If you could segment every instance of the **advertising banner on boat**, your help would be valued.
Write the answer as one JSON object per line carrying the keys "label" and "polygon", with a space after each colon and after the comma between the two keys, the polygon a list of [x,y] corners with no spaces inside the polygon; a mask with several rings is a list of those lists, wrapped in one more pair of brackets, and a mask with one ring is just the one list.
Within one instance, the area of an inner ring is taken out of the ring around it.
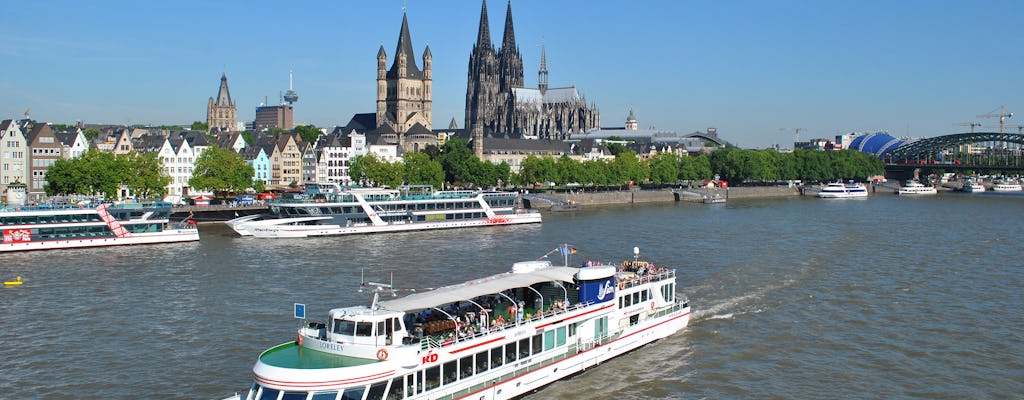
{"label": "advertising banner on boat", "polygon": [[11,229],[7,230],[3,230],[3,243],[16,243],[31,242],[31,230],[27,229]]}
{"label": "advertising banner on boat", "polygon": [[610,277],[606,279],[580,282],[579,287],[579,294],[580,302],[584,303],[588,302],[599,303],[613,300],[615,297],[615,286],[614,277]]}

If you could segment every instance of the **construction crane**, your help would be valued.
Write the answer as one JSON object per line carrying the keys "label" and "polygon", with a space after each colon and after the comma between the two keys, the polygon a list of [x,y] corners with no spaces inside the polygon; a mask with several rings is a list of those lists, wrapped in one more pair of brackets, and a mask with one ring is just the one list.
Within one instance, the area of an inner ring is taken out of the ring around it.
{"label": "construction crane", "polygon": [[[806,131],[806,128],[792,128],[793,132],[794,130],[795,136],[794,143],[800,142],[799,141],[799,135],[801,131]],[[784,128],[779,128],[779,131],[786,131],[790,129]]]}
{"label": "construction crane", "polygon": [[975,131],[975,127],[977,127],[981,126],[981,123],[971,122],[968,122],[964,123],[954,123],[955,126],[970,126],[970,133],[974,133]]}
{"label": "construction crane", "polygon": [[998,114],[994,113],[995,112],[976,116],[979,118],[999,118],[999,133],[1004,133],[1004,125],[1005,119],[1013,117],[1013,112],[1007,114],[1004,106],[1000,106]]}

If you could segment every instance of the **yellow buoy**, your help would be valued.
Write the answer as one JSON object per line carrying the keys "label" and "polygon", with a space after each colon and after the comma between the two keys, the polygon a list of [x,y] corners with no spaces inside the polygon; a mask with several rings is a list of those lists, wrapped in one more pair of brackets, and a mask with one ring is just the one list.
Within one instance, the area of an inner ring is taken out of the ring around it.
{"label": "yellow buoy", "polygon": [[21,276],[17,276],[15,281],[5,281],[3,282],[4,286],[15,286],[22,285],[22,278]]}

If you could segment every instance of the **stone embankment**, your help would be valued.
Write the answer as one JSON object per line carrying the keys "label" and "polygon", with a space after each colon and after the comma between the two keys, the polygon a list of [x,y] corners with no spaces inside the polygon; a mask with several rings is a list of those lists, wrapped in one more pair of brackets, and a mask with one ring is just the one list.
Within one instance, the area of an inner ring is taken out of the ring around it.
{"label": "stone embankment", "polygon": [[[664,202],[684,201],[701,202],[703,195],[716,193],[715,189],[663,189],[643,190],[635,188],[630,190],[610,191],[595,191],[549,192],[535,193],[530,195],[549,200],[554,203],[560,203],[573,202],[582,206]],[[801,191],[795,187],[733,187],[733,188],[718,188],[716,192],[731,199],[742,199],[799,196]],[[530,207],[544,209],[548,208],[552,205],[537,201],[532,203]]]}

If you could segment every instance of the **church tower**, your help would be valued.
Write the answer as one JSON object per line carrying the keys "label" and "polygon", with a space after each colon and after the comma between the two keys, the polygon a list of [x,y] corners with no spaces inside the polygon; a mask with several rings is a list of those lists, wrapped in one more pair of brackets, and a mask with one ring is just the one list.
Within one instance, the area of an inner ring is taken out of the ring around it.
{"label": "church tower", "polygon": [[421,71],[417,65],[406,14],[404,13],[393,65],[386,71],[387,56],[382,45],[377,55],[377,80],[378,84],[377,101],[377,126],[378,130],[386,126],[398,134],[398,145],[403,145],[405,133],[418,124],[428,130],[432,129],[432,55],[427,45],[422,57],[424,69]]}
{"label": "church tower", "polygon": [[542,95],[547,91],[548,87],[548,71],[546,65],[546,56],[545,47],[542,42],[542,52],[539,70],[538,71],[538,88]]}
{"label": "church tower", "polygon": [[467,89],[465,129],[472,129],[477,125],[493,129],[494,109],[497,103],[498,87],[497,61],[496,53],[491,43],[487,11],[486,0],[483,0],[477,39],[473,47],[469,61]]}
{"label": "church tower", "polygon": [[227,82],[226,74],[222,74],[220,86],[216,100],[211,96],[208,101],[208,111],[207,120],[208,130],[218,129],[222,131],[234,131],[236,126],[236,108],[235,104],[231,98]]}
{"label": "church tower", "polygon": [[499,92],[504,93],[511,92],[512,88],[522,88],[524,84],[524,75],[522,59],[518,47],[516,46],[512,15],[511,3],[510,0],[507,7],[502,46],[498,53],[500,77]]}

